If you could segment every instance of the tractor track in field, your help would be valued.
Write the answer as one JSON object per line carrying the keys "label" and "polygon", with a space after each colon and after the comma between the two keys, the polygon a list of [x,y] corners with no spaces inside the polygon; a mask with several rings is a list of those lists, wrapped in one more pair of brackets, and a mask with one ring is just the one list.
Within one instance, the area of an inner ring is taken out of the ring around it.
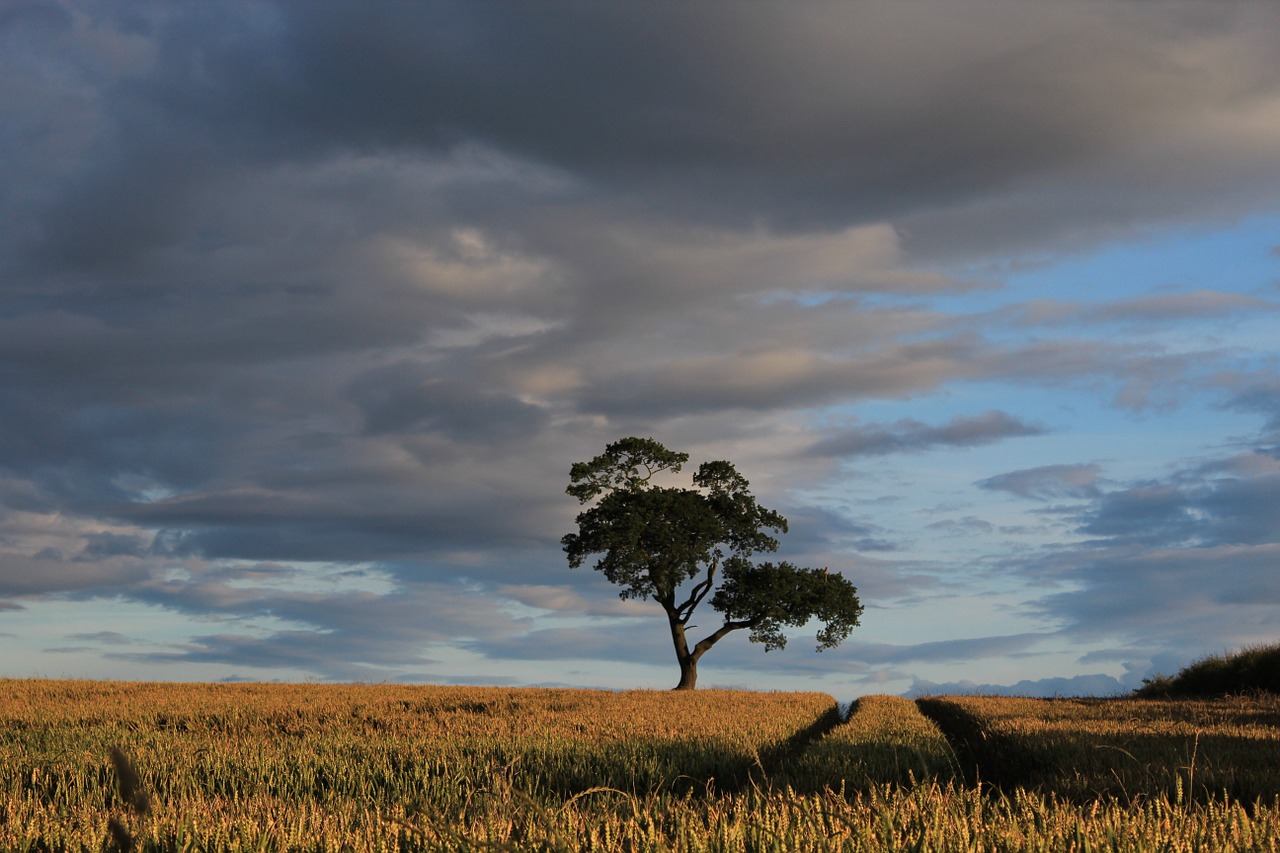
{"label": "tractor track in field", "polygon": [[966,784],[973,786],[983,785],[1002,790],[1009,790],[1030,784],[1042,769],[1043,760],[1017,743],[1013,738],[993,731],[979,718],[945,699],[921,698],[915,700],[919,711],[937,726],[949,743],[957,759]]}

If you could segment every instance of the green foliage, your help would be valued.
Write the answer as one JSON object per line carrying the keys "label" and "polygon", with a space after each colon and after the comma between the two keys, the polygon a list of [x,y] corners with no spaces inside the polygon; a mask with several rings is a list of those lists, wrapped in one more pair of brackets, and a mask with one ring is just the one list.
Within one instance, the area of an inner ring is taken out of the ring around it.
{"label": "green foliage", "polygon": [[863,610],[854,587],[843,577],[830,574],[827,569],[800,568],[788,562],[752,564],[745,560],[732,559],[726,563],[723,583],[712,599],[711,605],[728,620],[750,623],[750,641],[764,644],[767,651],[786,647],[786,639],[781,630],[786,626],[802,626],[815,617],[824,623],[817,636],[817,651],[834,647],[847,638],[856,625]]}
{"label": "green foliage", "polygon": [[[653,599],[666,612],[681,673],[680,689],[691,689],[696,681],[696,665],[701,656],[728,633],[744,629],[768,651],[785,647],[784,626],[801,626],[815,618],[824,623],[817,636],[817,650],[834,647],[848,637],[863,612],[854,586],[839,574],[798,567],[788,562],[753,564],[749,558],[756,552],[774,552],[779,544],[773,533],[788,530],[785,517],[758,504],[746,480],[728,460],[704,462],[692,476],[692,487],[663,485],[654,478],[680,472],[689,455],[672,451],[650,438],[628,437],[608,445],[603,454],[571,466],[568,494],[587,507],[577,517],[578,531],[561,539],[571,568],[579,568],[594,557],[594,568],[620,588],[620,598]],[[725,616],[723,624],[691,648],[683,632],[692,614],[709,595],[711,607]]]}
{"label": "green foliage", "polygon": [[1144,680],[1144,686],[1135,692],[1140,696],[1151,698],[1165,696],[1223,696],[1263,692],[1280,695],[1280,644],[1247,647],[1234,653],[1208,656],[1184,668],[1175,677],[1159,676]]}
{"label": "green foliage", "polygon": [[679,585],[709,569],[713,572],[727,555],[746,558],[756,551],[775,551],[779,542],[766,531],[787,531],[784,517],[757,504],[747,482],[727,461],[704,462],[692,479],[696,489],[657,486],[650,481],[661,472],[679,473],[689,454],[672,452],[654,440],[631,437],[607,445],[605,452],[588,462],[573,464],[567,493],[584,503],[599,501],[576,517],[580,531],[563,536],[562,544],[572,567],[578,568],[591,556],[600,555],[595,567],[623,589],[621,597],[673,600]]}
{"label": "green foliage", "polygon": [[619,490],[633,491],[649,481],[654,476],[663,471],[679,472],[688,458],[688,454],[671,451],[652,439],[629,437],[608,445],[604,453],[585,463],[575,463],[571,469],[571,484],[566,491],[584,504],[604,492]]}
{"label": "green foliage", "polygon": [[655,488],[610,491],[596,506],[578,516],[579,533],[566,535],[562,541],[572,567],[580,567],[592,554],[600,555],[595,567],[611,582],[621,587],[621,598],[674,599],[679,584],[698,575],[704,565],[716,560],[719,543],[728,538],[727,520],[718,516],[713,505],[702,495],[689,489]]}

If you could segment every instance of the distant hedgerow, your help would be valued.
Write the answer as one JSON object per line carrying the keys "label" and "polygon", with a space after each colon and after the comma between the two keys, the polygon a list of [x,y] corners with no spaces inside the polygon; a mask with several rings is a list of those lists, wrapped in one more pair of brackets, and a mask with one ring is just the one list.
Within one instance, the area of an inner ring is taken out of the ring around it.
{"label": "distant hedgerow", "polygon": [[1209,656],[1189,665],[1173,677],[1160,675],[1144,680],[1144,686],[1135,691],[1138,696],[1148,698],[1171,696],[1220,696],[1264,692],[1280,695],[1280,643],[1266,645],[1250,646],[1233,653]]}

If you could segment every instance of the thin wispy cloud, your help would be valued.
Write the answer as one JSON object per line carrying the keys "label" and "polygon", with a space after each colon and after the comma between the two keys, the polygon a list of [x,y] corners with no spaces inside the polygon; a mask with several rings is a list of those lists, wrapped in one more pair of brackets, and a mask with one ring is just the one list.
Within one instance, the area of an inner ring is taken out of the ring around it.
{"label": "thin wispy cloud", "polygon": [[1063,498],[1085,498],[1096,497],[1101,494],[1098,484],[1101,466],[1096,464],[1066,464],[1042,466],[999,474],[980,481],[975,485],[983,489],[1008,492],[1021,497],[1039,500]]}
{"label": "thin wispy cloud", "polygon": [[871,426],[851,429],[814,445],[809,452],[815,455],[848,457],[885,455],[895,453],[919,451],[939,447],[971,447],[991,444],[1008,438],[1041,435],[1047,430],[1043,427],[1025,423],[1003,412],[992,411],[973,417],[958,416],[944,425],[932,427],[917,421],[906,419],[887,426]]}

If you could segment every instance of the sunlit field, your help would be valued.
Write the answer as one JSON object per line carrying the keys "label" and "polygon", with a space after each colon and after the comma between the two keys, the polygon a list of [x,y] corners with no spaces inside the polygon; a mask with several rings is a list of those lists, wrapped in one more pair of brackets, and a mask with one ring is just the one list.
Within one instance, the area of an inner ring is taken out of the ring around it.
{"label": "sunlit field", "polygon": [[1088,699],[1030,699],[978,697],[951,697],[921,700],[922,707],[959,745],[970,782],[985,781],[1006,788],[1034,788],[1085,801],[1101,797],[1131,800],[1160,795],[1175,801],[1215,798],[1225,793],[1239,801],[1271,800],[1280,790],[1280,699],[1235,697],[1208,700]]}
{"label": "sunlit field", "polygon": [[4,770],[0,844],[2,850],[665,850],[698,851],[839,850],[1280,850],[1279,704],[1272,698],[1210,702],[1069,701],[948,698],[922,702],[941,729],[909,699],[865,696],[842,721],[834,698],[818,693],[648,692],[393,686],[139,684],[0,680],[0,757]]}

